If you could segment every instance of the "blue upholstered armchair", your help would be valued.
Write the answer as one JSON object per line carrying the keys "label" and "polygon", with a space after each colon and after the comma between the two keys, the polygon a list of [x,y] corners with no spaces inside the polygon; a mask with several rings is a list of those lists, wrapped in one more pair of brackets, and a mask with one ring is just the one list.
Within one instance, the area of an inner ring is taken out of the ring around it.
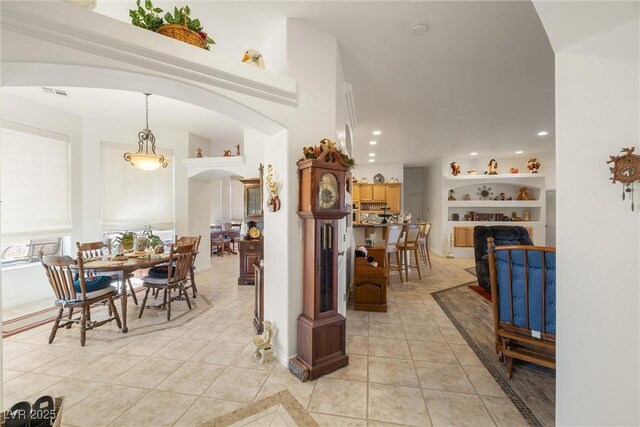
{"label": "blue upholstered armchair", "polygon": [[519,226],[476,226],[474,229],[474,253],[476,264],[476,273],[479,286],[490,291],[489,268],[487,253],[487,238],[492,237],[495,246],[512,245],[533,245],[526,228]]}
{"label": "blue upholstered armchair", "polygon": [[496,351],[501,361],[506,364],[507,376],[511,378],[513,359],[518,359],[555,369],[556,313],[556,283],[555,248],[531,246],[494,246],[492,238],[487,238],[490,277],[496,345]]}

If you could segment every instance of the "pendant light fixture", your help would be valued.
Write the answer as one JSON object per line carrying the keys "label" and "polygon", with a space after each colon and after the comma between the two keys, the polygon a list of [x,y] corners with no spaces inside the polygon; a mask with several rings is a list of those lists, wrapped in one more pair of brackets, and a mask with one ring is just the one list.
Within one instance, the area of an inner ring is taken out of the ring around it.
{"label": "pendant light fixture", "polygon": [[[145,171],[151,171],[157,169],[161,166],[166,169],[168,163],[168,159],[161,155],[157,155],[155,149],[155,137],[149,128],[148,99],[150,95],[149,93],[145,93],[146,107],[146,126],[138,135],[138,151],[135,153],[125,153],[123,158],[134,166]],[[149,153],[149,145],[151,145],[151,153]]]}

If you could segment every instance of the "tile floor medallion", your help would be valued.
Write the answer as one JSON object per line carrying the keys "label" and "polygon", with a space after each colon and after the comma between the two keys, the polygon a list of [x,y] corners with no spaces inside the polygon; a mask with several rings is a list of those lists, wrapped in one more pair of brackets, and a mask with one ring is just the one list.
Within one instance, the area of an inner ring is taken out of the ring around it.
{"label": "tile floor medallion", "polygon": [[[411,282],[400,283],[397,273],[393,273],[388,291],[388,313],[347,312],[347,353],[351,356],[349,366],[313,381],[301,383],[277,362],[261,364],[252,355],[254,287],[237,285],[238,256],[212,257],[212,269],[196,272],[199,294],[190,313],[183,302],[172,305],[175,315],[167,324],[165,312],[148,309],[139,320],[137,308],[130,302],[128,317],[130,332],[123,335],[112,323],[87,332],[86,347],[79,347],[79,328],[61,329],[52,345],[47,344],[50,324],[3,339],[3,393],[5,407],[20,400],[33,400],[44,393],[66,397],[62,417],[64,426],[134,425],[139,426],[256,425],[388,426],[393,425],[528,425],[517,409],[475,357],[470,347],[434,299],[431,293],[469,282],[473,277],[463,269],[473,265],[473,260],[432,257],[433,269],[423,268],[420,281],[411,276]],[[100,318],[98,309],[93,317]]]}

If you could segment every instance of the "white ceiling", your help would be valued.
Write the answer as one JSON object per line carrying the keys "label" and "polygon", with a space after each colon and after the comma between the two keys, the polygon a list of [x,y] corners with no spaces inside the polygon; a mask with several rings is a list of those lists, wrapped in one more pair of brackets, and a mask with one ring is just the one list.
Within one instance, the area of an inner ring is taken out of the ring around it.
{"label": "white ceiling", "polygon": [[[358,121],[354,144],[356,160],[366,158],[371,150],[376,152],[377,163],[403,163],[407,165],[423,165],[435,158],[447,154],[466,156],[473,150],[489,158],[507,156],[518,150],[538,152],[554,150],[554,55],[535,10],[530,1],[462,2],[210,2],[188,1],[194,17],[199,18],[206,30],[217,42],[211,51],[240,60],[246,48],[260,48],[263,42],[286,17],[294,17],[319,30],[335,36],[338,41],[346,80],[353,85]],[[50,105],[58,101],[77,114],[89,114],[121,121],[123,117],[144,124],[144,100],[140,94],[72,88],[68,99],[42,94],[39,89],[11,89],[18,95],[43,99]],[[227,145],[237,143],[243,134],[239,125],[219,115],[199,108],[156,96],[151,99],[151,127],[159,122],[192,132]],[[99,1],[95,11],[128,22],[128,10],[135,1]],[[410,34],[409,27],[415,23],[426,23],[429,29],[425,35],[417,37]],[[375,128],[384,131],[374,151],[368,143]],[[186,2],[153,2],[167,11]],[[543,129],[550,131],[546,138],[537,137],[536,133]],[[268,69],[270,58],[264,58]]]}

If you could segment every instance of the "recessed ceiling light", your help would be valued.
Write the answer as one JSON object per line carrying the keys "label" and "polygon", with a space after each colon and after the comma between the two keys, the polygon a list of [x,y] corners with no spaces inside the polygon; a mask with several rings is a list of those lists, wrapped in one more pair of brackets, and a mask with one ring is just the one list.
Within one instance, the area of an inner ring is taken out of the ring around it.
{"label": "recessed ceiling light", "polygon": [[377,143],[377,141],[373,141],[373,140],[368,143],[371,145],[376,145]]}
{"label": "recessed ceiling light", "polygon": [[521,154],[524,152],[520,150],[521,151],[516,151],[515,154]]}
{"label": "recessed ceiling light", "polygon": [[375,157],[376,154],[374,153],[369,153],[369,157]]}
{"label": "recessed ceiling light", "polygon": [[427,31],[427,25],[426,25],[422,23],[419,23],[411,25],[409,29],[411,34],[415,36],[420,36],[426,33]]}
{"label": "recessed ceiling light", "polygon": [[371,163],[375,161],[375,159],[371,158],[373,159],[369,159],[369,163],[370,161]]}
{"label": "recessed ceiling light", "polygon": [[470,155],[473,156],[477,155],[479,153],[475,152],[471,152]]}
{"label": "recessed ceiling light", "polygon": [[536,134],[539,136],[544,136],[548,135],[548,132],[546,131],[541,131]]}
{"label": "recessed ceiling light", "polygon": [[378,130],[375,130],[371,133],[375,136],[377,136],[381,135],[382,132]]}

